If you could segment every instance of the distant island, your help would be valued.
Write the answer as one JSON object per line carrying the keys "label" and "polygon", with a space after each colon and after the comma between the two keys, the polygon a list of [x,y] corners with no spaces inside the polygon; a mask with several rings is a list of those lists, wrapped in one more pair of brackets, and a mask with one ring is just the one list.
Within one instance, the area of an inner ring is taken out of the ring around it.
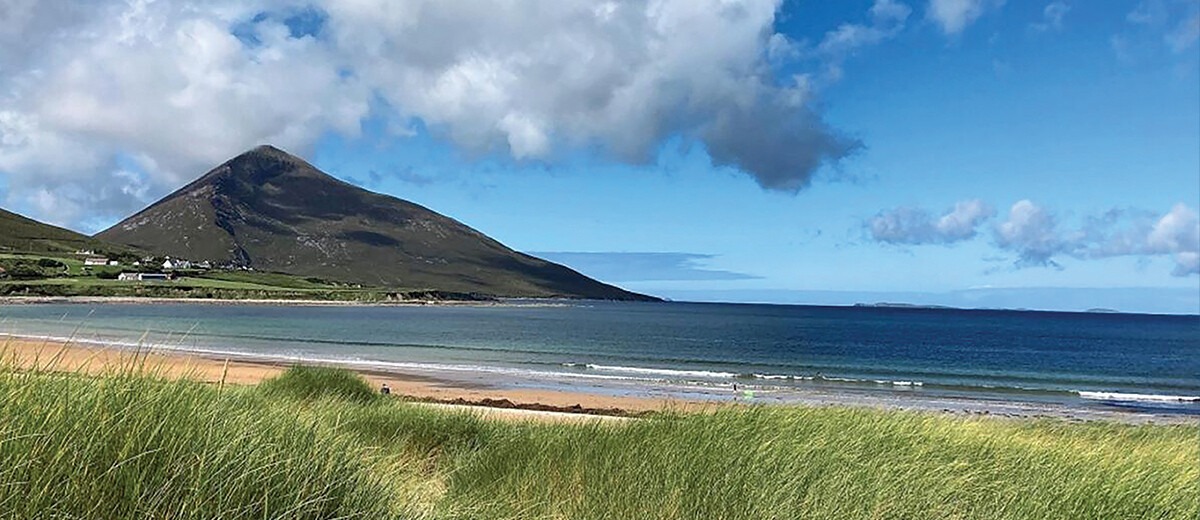
{"label": "distant island", "polygon": [[915,309],[958,309],[955,307],[936,305],[929,305],[889,302],[879,302],[875,303],[855,303],[853,307],[881,308],[892,308]]}
{"label": "distant island", "polygon": [[[985,308],[961,307],[925,304],[915,304],[899,302],[879,302],[875,303],[857,303],[852,306],[859,308],[883,308],[906,309],[931,309],[954,310],[979,310],[1029,312],[1073,312],[1071,311],[1040,311],[1036,309],[1022,308],[993,308],[989,307]],[[1084,311],[1074,311],[1076,312],[1121,314],[1123,311],[1107,308],[1091,308]]]}

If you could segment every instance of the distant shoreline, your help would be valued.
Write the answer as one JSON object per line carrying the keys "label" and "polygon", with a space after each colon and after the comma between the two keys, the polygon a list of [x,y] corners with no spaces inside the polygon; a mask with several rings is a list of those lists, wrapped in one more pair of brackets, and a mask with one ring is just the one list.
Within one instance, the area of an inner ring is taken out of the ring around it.
{"label": "distant shoreline", "polygon": [[[176,298],[150,297],[101,296],[0,296],[0,304],[28,304],[32,305],[39,304],[172,304],[243,305],[298,306],[356,307],[410,307],[433,306],[499,306],[512,305],[503,300],[407,300],[385,301],[280,299]],[[561,300],[547,300],[546,305],[555,304]]]}
{"label": "distant shoreline", "polygon": [[[578,302],[601,301],[613,301],[563,298],[497,298],[489,300],[478,299],[376,300],[265,299],[162,297],[115,296],[0,296],[0,305],[47,304],[178,304],[292,306],[351,307],[412,307],[435,306],[495,307],[514,306],[567,306]],[[907,304],[819,304],[706,301],[678,301],[642,302],[638,303],[670,303],[704,305],[755,305],[828,308],[849,308],[869,310],[885,310],[991,312],[1110,315],[1127,316],[1161,316],[1191,318],[1200,317],[1200,314],[1159,313],[1103,310],[1057,310],[1013,308],[979,308]]]}
{"label": "distant shoreline", "polygon": [[[279,374],[290,365],[303,364],[335,366],[356,372],[377,387],[387,383],[394,395],[417,401],[468,406],[483,410],[496,408],[568,412],[580,414],[631,416],[657,411],[697,411],[729,406],[753,405],[864,408],[1015,420],[1055,419],[1075,422],[1090,421],[1111,421],[1136,424],[1198,424],[1200,419],[1194,416],[1122,410],[1100,410],[1045,403],[942,397],[889,396],[826,390],[809,390],[798,400],[783,403],[679,397],[655,392],[635,394],[612,394],[588,392],[581,389],[550,389],[507,387],[482,380],[471,382],[435,372],[359,366],[319,360],[283,359],[251,354],[228,354],[170,348],[132,348],[124,345],[82,340],[72,341],[6,334],[0,334],[0,352],[25,367],[33,360],[56,359],[55,370],[95,374],[139,364],[149,367],[157,374],[170,378],[189,378],[207,382],[252,385]],[[131,364],[131,359],[144,360]]]}

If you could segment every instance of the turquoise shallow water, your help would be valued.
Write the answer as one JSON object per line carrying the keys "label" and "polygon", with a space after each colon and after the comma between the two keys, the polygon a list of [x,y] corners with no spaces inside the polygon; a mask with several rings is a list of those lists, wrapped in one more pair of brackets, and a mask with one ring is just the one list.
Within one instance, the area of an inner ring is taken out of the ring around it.
{"label": "turquoise shallow water", "polygon": [[133,345],[142,337],[154,346],[269,357],[334,361],[398,370],[437,372],[473,382],[504,386],[585,387],[623,393],[666,384],[705,395],[720,395],[733,384],[786,397],[788,392],[817,389],[893,395],[945,396],[1200,413],[1200,317],[1000,311],[705,304],[580,302],[557,305],[523,304],[488,306],[368,307],[237,306],[190,304],[7,305],[0,310],[0,332]]}

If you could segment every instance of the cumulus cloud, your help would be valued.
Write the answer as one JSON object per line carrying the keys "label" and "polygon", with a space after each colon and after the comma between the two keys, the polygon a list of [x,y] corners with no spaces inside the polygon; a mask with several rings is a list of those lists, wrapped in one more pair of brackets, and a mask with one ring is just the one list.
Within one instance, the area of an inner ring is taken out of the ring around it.
{"label": "cumulus cloud", "polygon": [[[9,181],[8,204],[39,193],[38,216],[61,223],[78,223],[95,214],[120,215],[139,206],[148,192],[161,193],[255,143],[271,142],[303,152],[327,129],[353,135],[367,110],[365,90],[353,79],[338,75],[331,52],[312,37],[293,38],[282,21],[268,19],[256,24],[255,33],[262,45],[248,47],[229,31],[235,21],[254,16],[255,10],[236,2],[184,3],[135,1],[131,2],[37,2],[17,17],[26,22],[10,32],[34,38],[8,46],[3,64],[18,67],[0,79],[0,169]],[[129,157],[137,175],[120,166],[120,157]],[[63,25],[55,26],[45,13],[63,16]]]}
{"label": "cumulus cloud", "polygon": [[1061,236],[1056,217],[1046,209],[1028,200],[1021,200],[1010,208],[1008,219],[995,227],[994,237],[997,245],[1003,249],[1015,251],[1018,255],[1018,265],[1030,266],[1035,265],[1057,265],[1052,258],[1069,250],[1067,243]]}
{"label": "cumulus cloud", "polygon": [[1182,204],[1177,204],[1171,211],[1156,221],[1146,239],[1145,250],[1150,254],[1174,254],[1177,264],[1174,273],[1178,276],[1193,274],[1200,274],[1200,218],[1196,211]]}
{"label": "cumulus cloud", "polygon": [[997,247],[1016,253],[1018,266],[1059,266],[1055,258],[1064,256],[1079,259],[1095,259],[1125,256],[1171,256],[1176,264],[1172,274],[1182,276],[1200,273],[1200,218],[1196,211],[1181,203],[1161,215],[1142,210],[1111,210],[1101,215],[1085,217],[1078,228],[1071,229],[1061,225],[1057,217],[1048,209],[1029,200],[1022,200],[1012,205],[1007,219],[994,228],[994,237]]}
{"label": "cumulus cloud", "polygon": [[1004,0],[930,0],[927,9],[927,17],[938,25],[946,35],[959,35],[968,26],[974,22],[990,9],[998,8],[1004,4]]}
{"label": "cumulus cloud", "polygon": [[955,206],[938,217],[921,208],[903,207],[881,212],[867,221],[865,225],[872,239],[879,242],[910,245],[933,244],[949,244],[974,238],[980,225],[995,215],[995,210],[989,205],[977,199],[959,201]]}
{"label": "cumulus cloud", "polygon": [[[102,196],[87,187],[103,184],[123,193],[158,195],[253,144],[270,142],[302,154],[329,131],[355,137],[364,118],[381,115],[407,129],[412,121],[473,154],[502,153],[519,160],[551,160],[564,148],[592,148],[624,162],[648,162],[668,138],[704,144],[716,164],[739,168],[766,189],[795,191],[805,187],[819,168],[853,154],[862,144],[831,127],[813,107],[811,91],[803,81],[774,78],[768,55],[785,40],[771,30],[781,0],[682,0],[607,2],[576,0],[534,3],[491,1],[462,3],[427,0],[317,0],[189,1],[105,0],[70,2],[0,1],[0,171],[9,179],[8,204],[42,193],[57,199],[38,215],[69,223],[99,213],[119,216],[140,204],[129,198]],[[830,53],[848,53],[855,43],[880,38],[907,17],[907,6],[880,0],[871,11],[874,26],[830,44]],[[120,156],[132,157],[139,184],[118,174]]]}
{"label": "cumulus cloud", "polygon": [[[1001,250],[1015,255],[1014,265],[1019,268],[1044,266],[1062,269],[1059,259],[1066,258],[1083,260],[1119,257],[1167,257],[1174,260],[1173,276],[1200,274],[1200,214],[1181,202],[1165,213],[1134,209],[1112,209],[1101,214],[1084,216],[1074,226],[1066,224],[1049,208],[1029,200],[1021,200],[1012,205],[1003,219],[991,227],[992,243]],[[918,207],[901,207],[880,212],[863,223],[870,238],[876,242],[899,245],[951,244],[975,238],[983,225],[996,216],[996,210],[978,198],[959,202],[939,215]]]}

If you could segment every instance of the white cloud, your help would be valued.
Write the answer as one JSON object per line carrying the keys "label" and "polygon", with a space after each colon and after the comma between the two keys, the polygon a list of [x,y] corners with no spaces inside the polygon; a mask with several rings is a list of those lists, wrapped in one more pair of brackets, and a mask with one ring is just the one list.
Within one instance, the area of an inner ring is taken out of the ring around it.
{"label": "white cloud", "polygon": [[1043,16],[1041,21],[1031,24],[1031,28],[1038,31],[1061,30],[1063,26],[1063,20],[1065,16],[1071,9],[1071,5],[1062,0],[1055,0],[1046,5],[1043,10]]}
{"label": "white cloud", "polygon": [[1058,266],[1055,257],[1066,256],[1078,259],[1096,259],[1126,256],[1168,256],[1174,258],[1176,265],[1172,274],[1179,276],[1198,274],[1197,257],[1200,253],[1200,218],[1194,210],[1181,203],[1161,216],[1142,210],[1111,210],[1101,215],[1086,217],[1078,229],[1064,229],[1049,210],[1028,200],[1022,200],[1012,206],[1007,220],[996,226],[994,236],[997,247],[1017,253],[1017,266]]}
{"label": "white cloud", "polygon": [[[1182,53],[1195,46],[1200,39],[1200,3],[1190,0],[1141,0],[1134,9],[1127,14],[1126,19],[1130,24],[1141,27],[1141,32],[1151,35],[1157,40],[1156,45],[1160,43],[1176,54]],[[1127,48],[1128,46],[1128,37],[1124,37]]]}
{"label": "white cloud", "polygon": [[1146,240],[1145,249],[1148,254],[1174,254],[1177,264],[1174,274],[1181,276],[1192,274],[1200,274],[1200,217],[1197,212],[1183,204],[1177,204],[1172,210],[1155,222]]}
{"label": "white cloud", "polygon": [[927,9],[927,17],[939,25],[943,32],[948,35],[958,35],[968,26],[974,22],[990,9],[997,8],[1004,4],[1004,0],[930,0]]}
{"label": "white cloud", "polygon": [[[257,32],[264,45],[249,49],[227,30],[234,22],[256,12],[235,2],[198,3],[142,2],[83,2],[68,9],[59,2],[39,2],[27,18],[35,40],[5,58],[5,62],[26,65],[0,80],[0,172],[7,174],[9,205],[38,193],[37,216],[61,223],[78,223],[98,214],[120,215],[140,205],[148,193],[160,194],[247,147],[269,141],[304,152],[326,128],[353,134],[367,108],[365,91],[352,80],[338,76],[330,51],[311,38],[290,38],[280,21],[262,21]],[[138,156],[149,177],[135,181],[115,163],[121,155]],[[63,16],[68,25],[53,27],[42,21],[46,11]],[[45,202],[48,197],[60,199],[54,204]]]}
{"label": "white cloud", "polygon": [[[650,161],[666,138],[679,137],[706,145],[715,164],[739,167],[765,188],[792,191],[805,187],[818,168],[855,152],[861,143],[834,130],[811,107],[806,83],[781,84],[771,74],[767,52],[786,53],[787,41],[771,31],[780,0],[664,0],[597,3],[581,0],[533,3],[493,1],[464,3],[429,0],[321,0],[189,1],[101,0],[77,3],[12,0],[0,3],[0,166],[8,181],[8,205],[40,192],[64,200],[38,211],[40,217],[71,223],[100,214],[116,217],[244,149],[267,141],[303,154],[327,131],[353,136],[373,109],[402,129],[414,120],[471,153],[505,153],[517,159],[551,159],[561,147],[589,147],[629,162]],[[313,8],[323,15],[317,35],[298,33],[285,23],[289,15]],[[889,0],[880,0],[872,10],[873,21],[904,20],[907,8]],[[134,185],[117,162],[123,156],[143,157],[144,176]],[[129,197],[104,197],[88,187],[109,184]],[[859,34],[845,41],[869,41],[873,36]]]}
{"label": "white cloud", "polygon": [[956,202],[955,207],[936,217],[921,208],[903,207],[881,212],[867,221],[866,226],[873,240],[886,243],[915,245],[926,244],[949,244],[974,238],[980,225],[995,215],[994,209],[979,199],[972,199]]}
{"label": "white cloud", "polygon": [[843,24],[825,34],[815,50],[817,56],[825,62],[825,76],[827,81],[838,81],[842,75],[841,67],[845,59],[862,48],[875,45],[894,37],[904,29],[905,23],[911,13],[911,8],[904,4],[891,0],[876,0],[869,11],[870,24]]}
{"label": "white cloud", "polygon": [[1127,14],[1126,19],[1131,23],[1143,25],[1157,25],[1163,23],[1168,16],[1166,4],[1161,0],[1142,0],[1134,9]]}
{"label": "white cloud", "polygon": [[1052,259],[1055,255],[1063,253],[1067,243],[1060,235],[1056,218],[1047,210],[1029,200],[1021,200],[1010,208],[1008,220],[996,225],[994,236],[999,247],[1017,252],[1019,265],[1056,265]]}
{"label": "white cloud", "polygon": [[975,236],[977,227],[983,222],[995,215],[995,210],[989,205],[978,199],[959,201],[952,210],[940,217],[936,223],[935,228],[940,235],[957,240],[964,240]]}
{"label": "white cloud", "polygon": [[[1062,267],[1058,260],[1065,257],[1083,260],[1130,256],[1139,257],[1170,257],[1176,262],[1172,274],[1179,277],[1200,273],[1200,217],[1195,210],[1180,202],[1162,215],[1143,210],[1113,209],[1098,215],[1084,216],[1077,227],[1065,226],[1051,210],[1030,200],[1021,200],[1011,206],[1005,218],[992,227],[992,239],[996,248],[1016,255],[1015,267]],[[922,208],[902,207],[880,212],[863,223],[870,238],[876,242],[903,245],[951,244],[972,239],[978,235],[979,228],[997,214],[991,206],[979,199],[967,199],[938,216]]]}
{"label": "white cloud", "polygon": [[1185,252],[1176,253],[1176,267],[1172,273],[1176,276],[1187,276],[1193,274],[1200,274],[1200,252]]}

